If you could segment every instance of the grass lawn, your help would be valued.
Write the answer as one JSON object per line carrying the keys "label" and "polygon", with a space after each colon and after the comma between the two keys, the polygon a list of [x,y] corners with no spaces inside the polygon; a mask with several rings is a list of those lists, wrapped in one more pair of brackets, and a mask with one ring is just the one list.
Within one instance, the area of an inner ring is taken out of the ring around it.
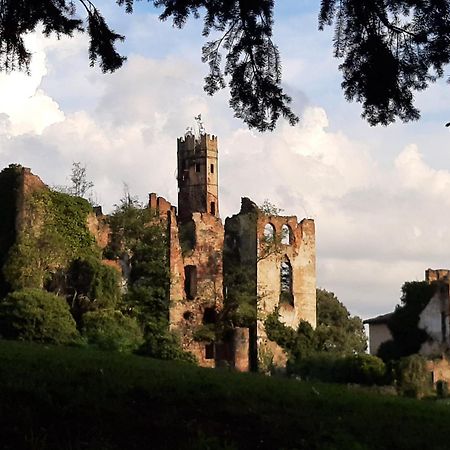
{"label": "grass lawn", "polygon": [[0,446],[2,450],[39,449],[77,450],[130,449],[191,449],[214,450],[253,449],[324,449],[449,449],[449,437],[443,432],[450,421],[450,405],[428,401],[419,401],[360,392],[343,386],[301,382],[252,374],[238,374],[222,370],[202,369],[179,363],[75,348],[51,347],[0,340]]}

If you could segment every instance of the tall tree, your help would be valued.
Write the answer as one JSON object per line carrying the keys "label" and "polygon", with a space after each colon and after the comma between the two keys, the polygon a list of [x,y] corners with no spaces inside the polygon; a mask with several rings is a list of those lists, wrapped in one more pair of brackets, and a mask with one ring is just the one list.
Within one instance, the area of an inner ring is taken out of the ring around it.
{"label": "tall tree", "polygon": [[351,316],[348,310],[338,299],[333,293],[323,289],[317,289],[317,319],[316,338],[319,351],[330,352],[345,355],[349,355],[366,352],[367,344],[367,338],[364,331],[364,326],[360,317],[356,316]]}
{"label": "tall tree", "polygon": [[[342,87],[346,98],[362,103],[362,116],[372,125],[380,124],[387,125],[398,118],[404,121],[415,120],[421,115],[414,105],[414,93],[427,88],[430,83],[443,76],[445,66],[450,60],[450,0],[321,0],[319,16],[319,28],[334,25],[334,55],[343,61],[339,66],[343,76]],[[299,119],[289,108],[291,100],[281,87],[281,63],[278,49],[272,38],[274,0],[152,0],[153,5],[162,8],[161,20],[172,19],[174,26],[181,28],[190,17],[198,18],[203,15],[204,25],[203,34],[206,38],[212,34],[219,37],[206,41],[202,51],[203,61],[209,64],[209,74],[205,79],[205,91],[211,95],[225,87],[227,79],[230,90],[230,104],[236,116],[252,127],[262,131],[274,129],[280,115],[294,125]],[[75,0],[0,0],[0,68],[7,70],[27,69],[31,56],[23,41],[24,34],[34,30],[39,23],[43,24],[44,34],[71,35],[75,32],[87,32],[90,38],[89,55],[91,66],[98,62],[104,72],[114,71],[122,65],[125,59],[117,51],[114,45],[124,37],[111,30],[92,0],[78,0],[78,8],[85,11],[85,21],[78,18]],[[124,7],[126,12],[132,13],[135,0],[116,0],[117,5]]]}

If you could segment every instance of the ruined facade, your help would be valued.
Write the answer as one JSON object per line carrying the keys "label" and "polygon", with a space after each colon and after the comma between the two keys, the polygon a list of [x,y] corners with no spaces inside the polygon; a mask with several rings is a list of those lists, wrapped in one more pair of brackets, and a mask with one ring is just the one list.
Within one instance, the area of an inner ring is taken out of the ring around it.
{"label": "ruined facade", "polygon": [[[316,326],[315,240],[314,220],[309,219],[297,220],[296,216],[282,216],[261,209],[249,199],[243,198],[240,212],[226,220],[225,227],[219,216],[218,175],[218,139],[203,132],[196,136],[189,132],[178,140],[177,156],[178,208],[155,193],[150,193],[148,207],[155,212],[155,218],[166,227],[168,239],[167,251],[171,285],[168,290],[170,330],[179,335],[183,349],[194,354],[200,365],[207,367],[227,365],[241,371],[260,370],[262,360],[277,366],[285,366],[286,357],[282,349],[268,339],[264,323],[269,314],[276,312],[283,323],[295,329],[303,319]],[[26,168],[12,169],[15,174],[14,183],[2,191],[11,193],[10,210],[6,215],[9,219],[2,222],[4,230],[0,235],[0,255],[6,256],[21,228],[33,226],[37,236],[46,210],[42,209],[39,217],[24,205],[31,194],[43,190],[49,191],[43,182]],[[98,207],[86,214],[86,224],[80,223],[80,231],[88,229],[101,249],[107,247],[112,238],[107,219]],[[103,264],[113,267],[122,273],[124,287],[130,271],[129,259],[103,260]],[[64,259],[64,263],[75,257],[75,253]],[[61,264],[54,260],[56,270]]]}
{"label": "ruined facade", "polygon": [[[181,337],[183,348],[193,353],[202,366],[213,367],[225,363],[243,371],[258,369],[260,353],[269,354],[275,365],[285,365],[286,358],[281,348],[267,339],[263,319],[277,308],[281,322],[296,329],[301,320],[306,320],[314,327],[316,323],[315,242],[314,220],[305,219],[298,223],[296,216],[281,216],[266,214],[248,199],[243,198],[241,212],[227,220],[224,227],[219,216],[218,175],[218,139],[207,134],[194,135],[189,132],[178,140],[177,159],[178,211],[163,199],[151,193],[149,206],[158,211],[160,216],[166,218],[169,235],[169,256],[171,277],[170,298],[170,328]],[[240,314],[237,297],[246,295],[245,319],[232,321],[232,313]],[[267,236],[267,226],[273,227],[273,237]]]}

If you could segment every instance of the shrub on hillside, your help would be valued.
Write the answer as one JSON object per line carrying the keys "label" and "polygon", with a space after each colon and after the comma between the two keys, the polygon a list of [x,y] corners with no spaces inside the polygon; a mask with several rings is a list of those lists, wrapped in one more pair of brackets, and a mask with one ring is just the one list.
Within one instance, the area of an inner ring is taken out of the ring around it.
{"label": "shrub on hillside", "polygon": [[78,323],[85,312],[103,308],[114,308],[120,297],[119,276],[118,272],[114,268],[104,265],[98,257],[90,256],[91,257],[79,258],[72,261],[67,272],[67,293],[71,299],[72,307],[72,312]]}
{"label": "shrub on hillside", "polygon": [[124,352],[132,352],[141,346],[143,342],[143,334],[139,325],[135,319],[123,315],[120,311],[108,310],[100,310],[84,313],[82,320],[82,334],[87,340],[88,344],[104,350]]}
{"label": "shrub on hillside", "polygon": [[145,325],[144,336],[145,341],[139,350],[138,353],[143,355],[165,360],[176,360],[196,363],[195,357],[190,353],[183,350],[181,346],[179,338],[169,330],[165,322],[152,321],[148,321]]}
{"label": "shrub on hillside", "polygon": [[298,375],[305,379],[327,382],[346,383],[354,383],[366,385],[384,384],[386,380],[386,367],[382,360],[372,355],[362,354],[354,355],[343,357],[324,352],[321,352],[307,357],[295,360],[295,362],[290,361],[288,365],[288,373]]}
{"label": "shrub on hillside", "polygon": [[417,354],[415,354],[410,356],[402,358],[399,362],[397,372],[397,388],[400,394],[410,397],[420,398],[430,393],[432,387],[431,384],[431,377],[426,367],[426,358]]}
{"label": "shrub on hillside", "polygon": [[11,293],[4,299],[0,303],[0,333],[4,338],[11,339],[36,341],[59,344],[66,344],[74,342],[79,336],[74,319],[71,315],[66,300],[58,296],[39,289],[31,288],[27,288]]}

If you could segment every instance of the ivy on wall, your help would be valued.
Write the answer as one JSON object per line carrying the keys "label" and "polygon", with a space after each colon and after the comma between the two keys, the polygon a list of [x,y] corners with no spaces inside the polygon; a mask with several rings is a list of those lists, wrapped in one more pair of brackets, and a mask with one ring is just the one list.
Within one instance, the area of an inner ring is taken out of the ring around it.
{"label": "ivy on wall", "polygon": [[71,260],[78,258],[86,258],[90,256],[100,257],[100,250],[97,246],[94,238],[87,228],[87,216],[92,210],[90,204],[84,199],[45,189],[42,189],[31,194],[25,199],[23,220],[18,238],[9,251],[8,258],[3,268],[4,277],[13,290],[29,287],[42,288],[51,278],[57,269],[67,266]]}

